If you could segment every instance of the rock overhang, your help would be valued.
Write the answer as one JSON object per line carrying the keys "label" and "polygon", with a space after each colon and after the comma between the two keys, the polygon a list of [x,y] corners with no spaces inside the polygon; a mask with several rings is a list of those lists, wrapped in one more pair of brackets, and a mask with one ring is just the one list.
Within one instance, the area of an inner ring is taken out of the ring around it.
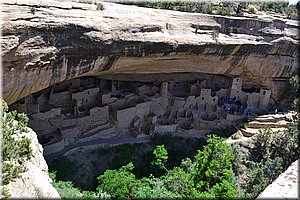
{"label": "rock overhang", "polygon": [[[298,25],[291,20],[259,17],[255,18],[235,17],[228,17],[144,8],[102,2],[106,10],[97,11],[95,5],[66,2],[46,1],[34,5],[26,0],[12,2],[4,2],[3,33],[3,41],[2,48],[4,80],[4,99],[11,103],[27,95],[68,79],[84,76],[112,77],[118,80],[118,74],[126,75],[133,75],[166,74],[185,73],[214,74],[233,77],[240,76],[250,84],[262,86],[274,90],[273,87],[280,88],[277,83],[272,83],[272,78],[277,77],[287,78],[298,71],[298,37],[292,30]],[[232,24],[240,24],[240,21],[246,22],[246,26],[239,29],[239,34],[230,32]],[[212,37],[214,31],[220,32],[217,38]],[[34,15],[30,13],[31,6],[36,8]],[[275,24],[275,28],[269,27],[271,23]],[[280,91],[271,93],[276,96]],[[199,28],[197,34],[195,28]],[[270,30],[265,32],[264,28]],[[17,9],[21,8],[21,12]]]}

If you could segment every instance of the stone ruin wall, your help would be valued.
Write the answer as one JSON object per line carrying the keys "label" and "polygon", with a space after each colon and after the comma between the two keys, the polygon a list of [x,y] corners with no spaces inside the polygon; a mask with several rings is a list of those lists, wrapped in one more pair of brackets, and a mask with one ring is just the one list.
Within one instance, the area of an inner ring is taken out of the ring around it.
{"label": "stone ruin wall", "polygon": [[[270,99],[271,90],[262,89],[258,92],[243,92],[243,87],[242,78],[237,77],[230,80],[227,88],[221,88],[215,83],[213,79],[205,79],[187,81],[141,82],[116,81],[104,80],[91,77],[89,78],[75,79],[67,82],[60,83],[38,93],[30,95],[11,105],[11,109],[16,109],[22,112],[27,112],[31,119],[29,124],[37,133],[42,142],[45,146],[45,154],[53,153],[53,151],[61,151],[63,147],[73,143],[91,140],[106,135],[118,133],[118,130],[127,130],[127,132],[135,135],[144,134],[176,132],[178,130],[199,130],[225,127],[233,121],[238,120],[252,112],[267,111]],[[238,98],[243,104],[248,106],[248,112],[236,113],[226,112],[220,104],[224,96],[230,98]]]}

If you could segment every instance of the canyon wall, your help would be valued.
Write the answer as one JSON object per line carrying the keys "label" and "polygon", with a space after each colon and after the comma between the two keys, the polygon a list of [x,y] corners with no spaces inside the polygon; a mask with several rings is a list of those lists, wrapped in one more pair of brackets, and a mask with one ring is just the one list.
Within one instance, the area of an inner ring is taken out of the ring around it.
{"label": "canyon wall", "polygon": [[289,166],[287,170],[278,176],[276,180],[271,183],[257,198],[258,199],[267,199],[265,198],[272,199],[295,199],[299,198],[299,182],[300,184],[299,177],[299,158],[298,160],[294,162]]}
{"label": "canyon wall", "polygon": [[[292,75],[297,73],[299,57],[298,46],[299,42],[297,21],[283,19],[265,15],[250,17],[227,17],[165,10],[161,10],[103,2],[104,10],[98,10],[96,5],[71,2],[16,0],[2,0],[2,50],[3,72],[3,97],[10,105],[23,97],[46,88],[60,82],[82,76],[95,76],[106,79],[123,80],[163,81],[177,78],[181,76],[192,78],[202,74],[214,74],[229,77],[242,76],[245,85],[249,87],[258,87],[272,90],[272,100],[278,101],[286,89],[287,79]],[[218,37],[213,37],[215,31],[219,33]]]}
{"label": "canyon wall", "polygon": [[19,198],[40,199],[47,199],[51,198],[60,199],[59,193],[57,191],[52,185],[48,173],[48,167],[46,162],[43,156],[43,150],[42,145],[39,144],[37,136],[35,132],[31,130],[27,133],[21,133],[18,137],[25,137],[31,139],[32,156],[30,160],[26,161],[23,165],[26,169],[26,171],[20,174],[20,177],[11,182],[6,186],[10,194],[10,198],[14,198],[19,199]]}

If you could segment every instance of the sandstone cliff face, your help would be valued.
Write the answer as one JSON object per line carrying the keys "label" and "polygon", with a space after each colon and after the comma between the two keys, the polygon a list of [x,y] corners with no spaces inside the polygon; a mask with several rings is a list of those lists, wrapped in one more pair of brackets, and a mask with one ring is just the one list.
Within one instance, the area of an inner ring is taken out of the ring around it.
{"label": "sandstone cliff face", "polygon": [[[103,3],[105,10],[101,11],[96,11],[96,5],[70,2],[15,0],[4,0],[2,6],[3,19],[2,24],[2,47],[4,84],[3,85],[3,97],[10,104],[25,96],[66,80],[81,76],[95,76],[103,78],[138,80],[167,80],[172,78],[172,74],[185,73],[186,76],[198,74],[216,74],[230,77],[241,76],[246,85],[272,89],[272,98],[276,101],[284,91],[286,83],[275,80],[285,80],[297,71],[299,58],[298,44],[299,40],[297,35],[298,23],[294,21],[266,16],[258,16],[257,18],[227,17],[153,9],[107,3]],[[217,30],[221,33],[215,40],[212,36],[213,30]]]}
{"label": "sandstone cliff face", "polygon": [[293,163],[292,163],[288,169],[284,172],[271,184],[259,195],[257,199],[262,199],[266,198],[273,199],[271,198],[278,199],[286,199],[290,198],[291,199],[295,199],[299,198],[299,182],[300,184],[299,177],[299,160],[298,160]]}
{"label": "sandstone cliff face", "polygon": [[31,146],[33,155],[32,158],[24,163],[24,167],[26,167],[27,171],[21,174],[21,177],[10,183],[6,186],[12,198],[31,198],[29,199],[38,198],[54,198],[58,199],[60,197],[57,191],[51,184],[51,180],[48,175],[48,167],[46,162],[43,156],[43,150],[41,145],[39,144],[36,133],[30,129],[30,132],[23,134],[23,135],[31,140]]}

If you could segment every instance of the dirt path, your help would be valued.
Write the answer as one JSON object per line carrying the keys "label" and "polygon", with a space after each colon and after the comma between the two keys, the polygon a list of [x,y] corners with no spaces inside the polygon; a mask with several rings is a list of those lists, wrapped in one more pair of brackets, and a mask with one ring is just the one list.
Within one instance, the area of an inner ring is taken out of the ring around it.
{"label": "dirt path", "polygon": [[150,141],[151,137],[152,136],[146,136],[141,138],[137,138],[131,135],[125,134],[127,135],[113,136],[115,137],[106,138],[102,138],[90,141],[79,143],[74,143],[67,146],[62,150],[58,152],[53,153],[46,156],[45,157],[46,161],[49,163],[55,158],[60,156],[61,155],[65,154],[70,151],[76,148],[98,145],[116,145],[128,143],[135,143],[146,142]]}

